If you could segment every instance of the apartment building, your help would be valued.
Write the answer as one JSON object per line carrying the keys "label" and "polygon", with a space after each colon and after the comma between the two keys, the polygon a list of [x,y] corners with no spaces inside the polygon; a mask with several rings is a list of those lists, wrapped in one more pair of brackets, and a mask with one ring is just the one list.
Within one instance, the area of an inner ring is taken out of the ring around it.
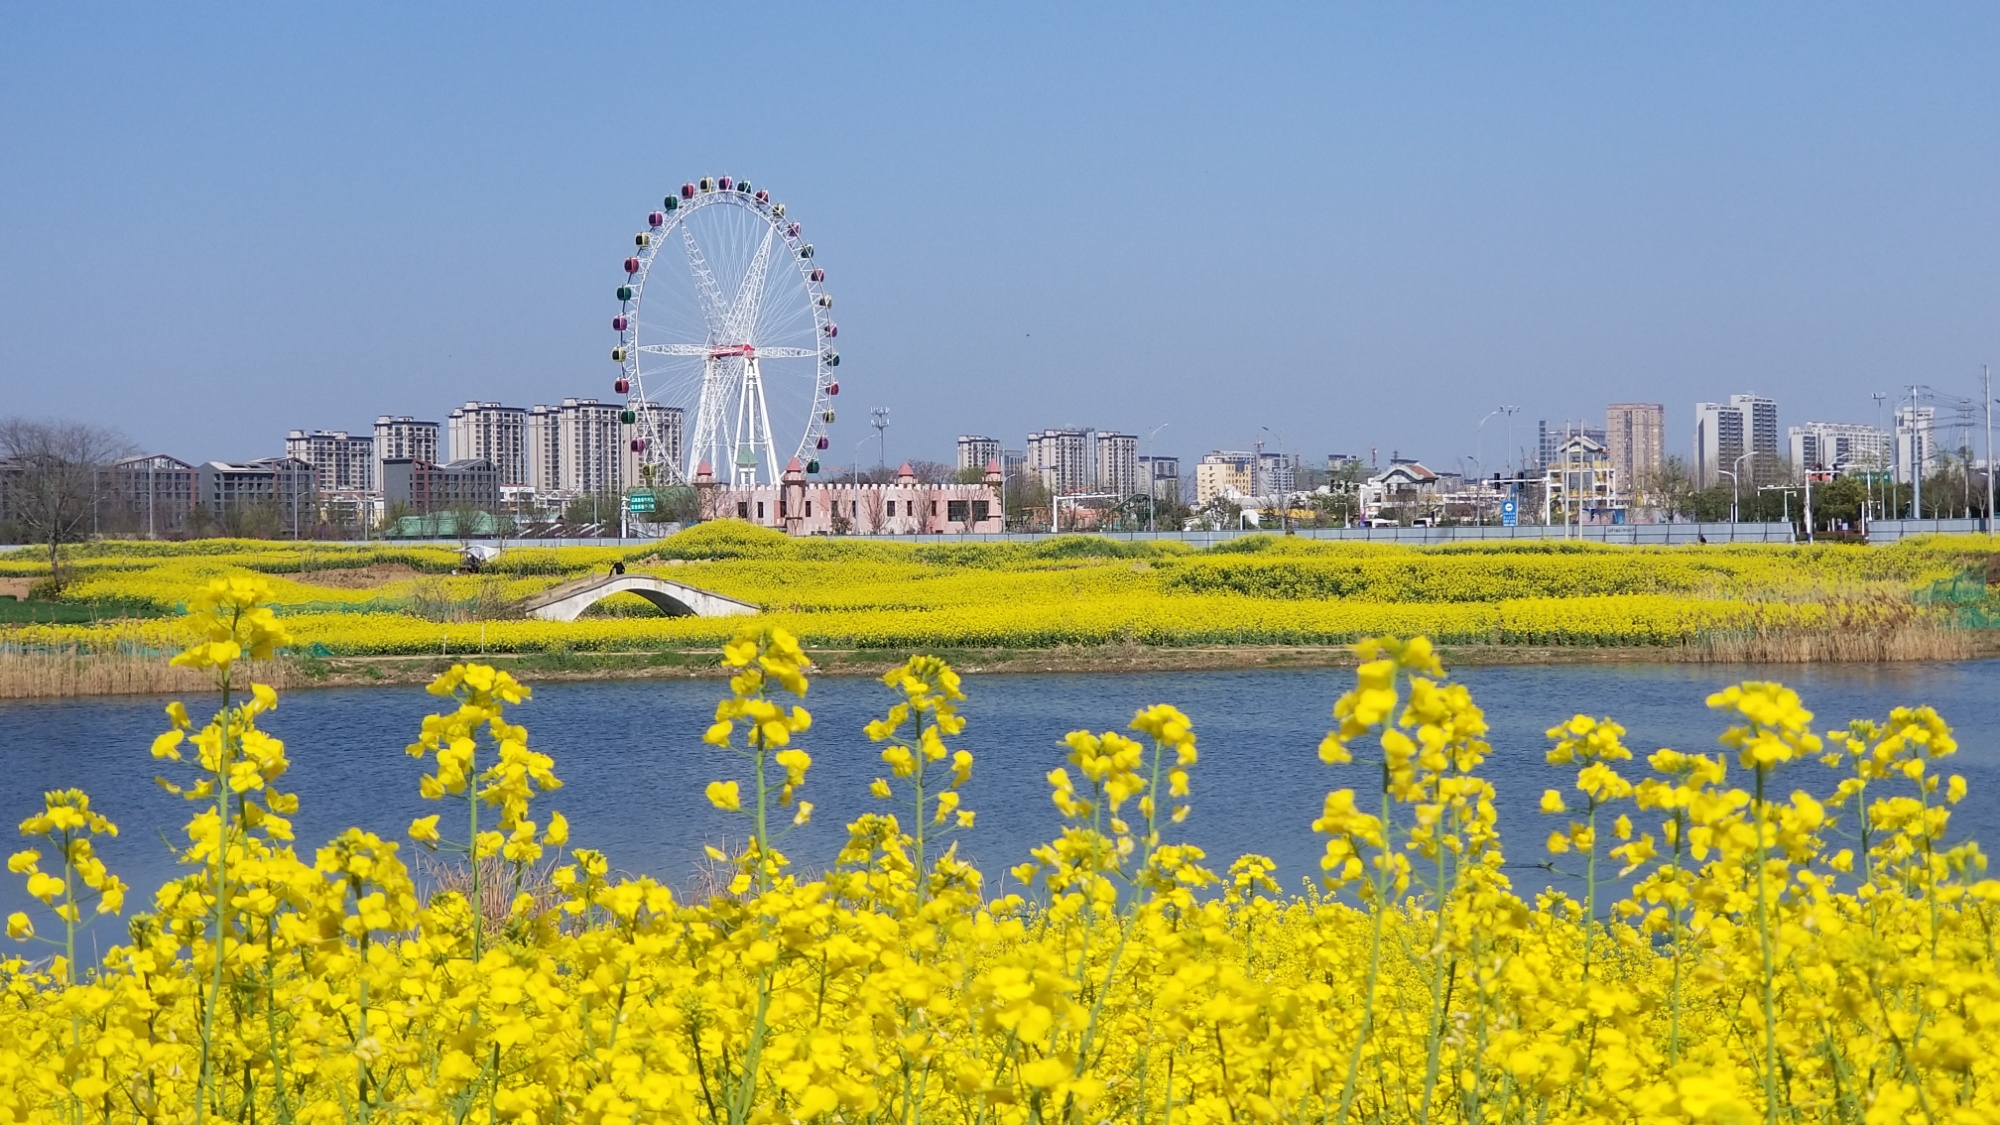
{"label": "apartment building", "polygon": [[340,493],[356,495],[373,491],[376,487],[376,464],[375,443],[372,437],[351,435],[345,430],[294,430],[288,432],[285,442],[285,456],[306,462],[315,469],[318,490],[328,494]]}
{"label": "apartment building", "polygon": [[1138,458],[1141,480],[1150,482],[1150,494],[1155,500],[1171,504],[1179,504],[1182,496],[1179,458],[1170,456],[1142,455]]}
{"label": "apartment building", "polygon": [[1935,408],[1928,406],[1899,406],[1894,413],[1894,480],[1901,484],[1912,484],[1918,474],[1928,476],[1938,470],[1938,450],[1935,438]]}
{"label": "apartment building", "polygon": [[1195,467],[1195,503],[1199,507],[1218,497],[1240,500],[1286,496],[1296,492],[1298,455],[1273,452],[1217,450],[1204,455]]}
{"label": "apartment building", "polygon": [[491,513],[499,510],[501,487],[498,467],[486,459],[461,459],[441,465],[419,460],[397,458],[384,462],[383,497],[385,504],[405,506],[417,514],[470,510]]}
{"label": "apartment building", "polygon": [[409,415],[399,416],[381,415],[374,421],[373,432],[374,467],[371,488],[380,491],[382,478],[381,467],[383,461],[390,459],[420,460],[435,463],[440,460],[440,427],[438,422],[415,419]]}
{"label": "apartment building", "polygon": [[1195,504],[1203,507],[1218,498],[1247,497],[1253,493],[1253,478],[1256,455],[1248,451],[1212,451],[1202,457],[1195,467]]}
{"label": "apartment building", "polygon": [[1887,469],[1893,460],[1892,436],[1879,428],[1860,424],[1824,422],[1809,422],[1804,425],[1790,427],[1787,432],[1791,464],[1802,471],[1827,472],[1843,475],[1862,472],[1879,472]]}
{"label": "apartment building", "polygon": [[[639,487],[647,482],[642,467],[648,463],[673,467],[667,471],[657,474],[653,484],[664,485],[674,482],[684,470],[685,416],[684,408],[653,402],[627,404],[625,408],[633,413],[633,419],[627,426],[619,451],[620,467],[618,479],[623,488]],[[531,428],[531,445],[536,440]],[[534,456],[531,449],[531,477]]]}
{"label": "apartment building", "polygon": [[255,509],[269,507],[285,532],[302,532],[316,521],[312,510],[317,490],[313,465],[293,457],[259,459],[241,463],[210,461],[196,467],[196,500],[216,522],[227,527]]}
{"label": "apartment building", "polygon": [[1608,405],[1603,444],[1612,467],[1616,471],[1620,485],[1628,494],[1636,494],[1655,478],[1663,466],[1665,438],[1664,405],[1644,403],[1616,403]]}
{"label": "apartment building", "polygon": [[118,524],[148,538],[177,537],[187,534],[189,516],[197,501],[197,476],[195,466],[170,456],[156,454],[125,458],[111,463],[109,486]]}
{"label": "apartment building", "polygon": [[1095,473],[1094,490],[1121,498],[1133,496],[1144,491],[1139,466],[1139,440],[1136,435],[1112,431],[1094,432]]}
{"label": "apartment building", "polygon": [[957,439],[956,468],[963,470],[969,468],[983,470],[990,463],[999,462],[1003,455],[1001,443],[997,439],[979,435],[960,435]]}
{"label": "apartment building", "polygon": [[569,398],[556,405],[537,405],[528,412],[527,450],[529,463],[524,479],[540,494],[556,493],[572,495],[617,492],[623,487],[626,456],[630,451],[621,423],[621,406],[596,400]]}
{"label": "apartment building", "polygon": [[450,461],[490,460],[500,472],[502,486],[527,485],[530,479],[528,445],[529,410],[494,402],[469,402],[451,411],[447,420]]}
{"label": "apartment building", "polygon": [[1094,483],[1096,460],[1091,431],[1078,428],[1049,429],[1028,435],[1026,444],[1027,468],[1052,494],[1061,495],[1090,491]]}

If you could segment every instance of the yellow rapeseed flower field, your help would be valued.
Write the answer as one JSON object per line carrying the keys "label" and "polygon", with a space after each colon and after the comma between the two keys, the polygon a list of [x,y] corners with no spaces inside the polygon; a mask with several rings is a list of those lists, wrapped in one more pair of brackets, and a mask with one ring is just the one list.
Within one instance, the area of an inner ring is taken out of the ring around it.
{"label": "yellow rapeseed flower field", "polygon": [[[7,919],[13,940],[52,943],[53,956],[0,961],[0,1115],[13,1121],[458,1122],[1537,1122],[1981,1122],[2000,1116],[2000,890],[1977,847],[1951,837],[1951,809],[1966,795],[1949,726],[1922,707],[1828,730],[1781,684],[1748,681],[1712,696],[1721,738],[1713,753],[1662,749],[1638,764],[1613,719],[1578,714],[1549,730],[1546,857],[1580,874],[1581,898],[1514,885],[1488,781],[1484,714],[1424,640],[1370,639],[1316,756],[1326,765],[1323,877],[1301,895],[1283,894],[1258,855],[1220,865],[1177,838],[1202,789],[1198,732],[1170,703],[1141,709],[1125,731],[1074,731],[1049,774],[1051,837],[1011,872],[1023,891],[996,897],[951,841],[976,825],[977,763],[961,748],[963,684],[944,661],[920,656],[886,675],[883,717],[867,725],[884,767],[836,865],[811,878],[782,854],[785,828],[812,818],[808,651],[786,630],[759,620],[721,646],[732,677],[703,739],[740,763],[707,796],[744,822],[745,846],[709,856],[723,874],[711,898],[689,898],[648,877],[615,876],[612,856],[572,842],[555,800],[562,768],[511,715],[531,689],[492,667],[457,664],[430,686],[444,706],[413,732],[403,776],[439,809],[407,826],[408,844],[358,826],[315,848],[294,840],[286,747],[258,728],[280,699],[246,673],[294,639],[263,578],[217,578],[191,597],[184,665],[213,675],[221,703],[207,720],[175,702],[150,753],[191,812],[180,847],[185,873],[137,904],[91,843],[118,830],[77,790],[54,792],[25,818],[9,869],[43,906]],[[87,914],[123,915],[127,940],[86,961],[76,939]],[[441,853],[463,876],[448,887],[418,885],[406,858],[413,847]]]}
{"label": "yellow rapeseed flower field", "polygon": [[[482,574],[454,574],[458,556],[446,548],[213,541],[182,545],[102,543],[76,547],[69,598],[177,609],[189,591],[214,578],[261,574],[299,647],[335,654],[662,650],[715,646],[733,627],[713,621],[653,616],[590,616],[570,624],[520,619],[507,608],[556,583],[607,570],[613,562],[760,605],[773,623],[810,644],[827,648],[1022,647],[1127,642],[1150,645],[1345,644],[1379,633],[1426,634],[1441,642],[1552,645],[1684,645],[1717,633],[1892,625],[1915,617],[1914,593],[1984,563],[2000,544],[1983,537],[1931,538],[1885,548],[1740,546],[1635,547],[1531,542],[1419,547],[1258,537],[1206,549],[1078,536],[1037,543],[958,543],[796,539],[731,521],[717,521],[657,542],[624,547],[510,548]],[[0,641],[84,649],[177,644],[176,625],[119,623],[0,628]],[[0,575],[38,573],[32,554],[0,555]]]}

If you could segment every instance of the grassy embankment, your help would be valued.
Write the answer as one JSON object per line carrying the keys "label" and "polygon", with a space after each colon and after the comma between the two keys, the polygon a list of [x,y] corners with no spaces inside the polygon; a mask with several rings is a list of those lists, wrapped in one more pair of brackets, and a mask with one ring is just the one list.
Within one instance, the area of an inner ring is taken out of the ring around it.
{"label": "grassy embankment", "polygon": [[796,540],[725,521],[651,544],[586,548],[511,548],[481,575],[457,574],[458,557],[446,548],[218,541],[185,544],[97,543],[72,549],[71,583],[57,602],[6,602],[47,572],[32,551],[0,555],[0,696],[184,690],[195,685],[161,657],[185,641],[177,612],[188,591],[218,574],[266,574],[298,643],[276,678],[282,684],[418,680],[454,658],[477,653],[541,678],[711,673],[716,649],[736,625],[727,619],[668,618],[634,595],[611,598],[573,624],[525,619],[521,603],[550,586],[608,568],[613,562],[754,603],[809,644],[828,671],[875,671],[918,649],[947,655],[969,670],[1144,669],[1338,663],[1359,636],[1427,633],[1463,662],[1582,659],[1806,661],[1944,659],[1977,655],[1994,647],[1986,579],[2000,543],[1988,537],[1932,537],[1884,548],[1727,546],[1657,548],[1545,543],[1409,547],[1258,537],[1205,549],[1084,537],[1018,544]]}

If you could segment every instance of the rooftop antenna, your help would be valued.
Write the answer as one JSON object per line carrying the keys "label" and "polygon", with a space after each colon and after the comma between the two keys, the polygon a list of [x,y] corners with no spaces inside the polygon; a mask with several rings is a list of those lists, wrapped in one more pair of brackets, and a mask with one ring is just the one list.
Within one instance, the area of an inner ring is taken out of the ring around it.
{"label": "rooftop antenna", "polygon": [[886,468],[886,429],[890,423],[890,408],[886,407],[871,408],[871,416],[870,425],[874,427],[877,432],[878,440],[878,468]]}

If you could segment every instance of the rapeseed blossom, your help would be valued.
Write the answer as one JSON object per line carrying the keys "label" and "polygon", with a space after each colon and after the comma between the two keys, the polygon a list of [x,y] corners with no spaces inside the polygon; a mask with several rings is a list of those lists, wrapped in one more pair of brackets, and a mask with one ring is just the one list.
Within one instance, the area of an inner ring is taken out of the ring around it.
{"label": "rapeseed blossom", "polygon": [[[240,679],[256,658],[261,604],[230,602],[228,634],[197,639],[224,699],[205,723],[175,704],[152,753],[190,807],[180,876],[140,903],[104,865],[91,842],[117,830],[79,791],[53,791],[25,820],[9,869],[35,900],[7,929],[26,943],[63,931],[60,956],[0,960],[0,1114],[13,1121],[540,1122],[1350,1122],[1981,1122],[2000,1113],[2000,981],[1992,941],[2000,888],[1950,821],[1968,786],[1945,768],[1958,746],[1941,716],[1913,707],[1823,735],[1795,693],[1758,682],[1719,692],[1720,753],[1661,748],[1639,762],[1614,719],[1579,715],[1551,729],[1545,816],[1558,818],[1551,864],[1580,865],[1585,895],[1516,895],[1483,762],[1492,751],[1485,716],[1424,640],[1371,640],[1318,753],[1336,779],[1312,828],[1327,840],[1319,880],[1287,895],[1268,857],[1242,856],[1218,875],[1183,833],[1200,789],[1196,723],[1168,703],[1142,708],[1122,731],[1075,731],[1045,752],[1054,833],[996,888],[957,851],[977,794],[959,676],[941,659],[917,656],[885,676],[874,809],[853,821],[832,867],[805,874],[778,851],[784,833],[810,815],[809,661],[795,636],[760,623],[724,649],[733,678],[708,733],[690,729],[660,752],[726,754],[737,768],[706,791],[752,829],[709,895],[681,895],[651,877],[620,875],[611,854],[546,807],[559,771],[513,714],[533,696],[502,670],[461,663],[432,684],[448,708],[422,722],[399,780],[442,808],[407,830],[435,866],[412,871],[403,844],[359,826],[303,854],[293,840],[288,749],[257,727],[278,694]],[[83,926],[137,904],[123,936],[84,956]]]}

